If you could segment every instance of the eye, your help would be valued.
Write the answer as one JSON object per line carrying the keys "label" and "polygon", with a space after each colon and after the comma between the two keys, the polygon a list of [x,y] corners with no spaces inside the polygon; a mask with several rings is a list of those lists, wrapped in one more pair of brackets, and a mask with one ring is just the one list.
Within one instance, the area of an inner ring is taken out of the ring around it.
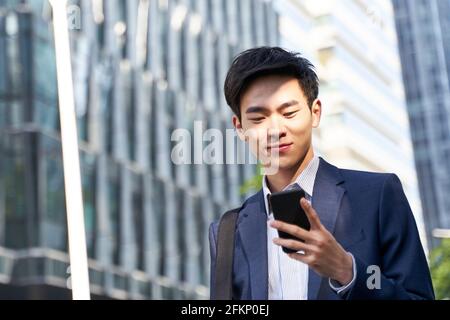
{"label": "eye", "polygon": [[265,117],[260,117],[256,118],[253,118],[248,120],[255,122],[260,122],[265,119],[263,118]]}
{"label": "eye", "polygon": [[282,116],[288,117],[286,118],[291,118],[299,111],[293,111],[291,112],[286,113]]}

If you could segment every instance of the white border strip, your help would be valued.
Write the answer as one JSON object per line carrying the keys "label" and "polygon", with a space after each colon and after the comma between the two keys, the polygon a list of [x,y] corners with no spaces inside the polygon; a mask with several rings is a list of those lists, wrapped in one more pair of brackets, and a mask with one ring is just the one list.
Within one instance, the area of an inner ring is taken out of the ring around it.
{"label": "white border strip", "polygon": [[64,173],[65,192],[67,216],[70,264],[71,268],[72,292],[73,300],[90,300],[90,293],[86,243],[84,219],[78,143],[73,86],[70,50],[67,15],[67,0],[49,0],[53,10],[53,19],[56,57],[60,115]]}

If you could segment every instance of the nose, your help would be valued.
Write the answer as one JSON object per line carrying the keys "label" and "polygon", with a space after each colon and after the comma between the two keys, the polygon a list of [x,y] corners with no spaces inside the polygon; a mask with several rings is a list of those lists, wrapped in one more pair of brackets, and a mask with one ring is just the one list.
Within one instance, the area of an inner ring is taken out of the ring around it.
{"label": "nose", "polygon": [[281,117],[272,117],[270,122],[270,126],[267,130],[267,136],[268,144],[276,143],[281,140],[281,138],[286,136],[287,131],[282,119],[279,118]]}

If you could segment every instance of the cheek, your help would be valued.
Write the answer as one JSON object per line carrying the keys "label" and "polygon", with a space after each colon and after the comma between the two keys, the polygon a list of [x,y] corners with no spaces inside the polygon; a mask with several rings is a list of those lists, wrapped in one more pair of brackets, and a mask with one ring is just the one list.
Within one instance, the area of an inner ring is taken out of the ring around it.
{"label": "cheek", "polygon": [[294,139],[299,140],[305,139],[305,138],[312,129],[312,127],[311,118],[304,118],[300,119],[296,119],[290,123],[289,123],[287,127],[289,131],[292,135]]}
{"label": "cheek", "polygon": [[267,131],[265,127],[261,126],[255,126],[248,128],[245,132],[245,136],[246,140],[249,144],[251,150],[255,155],[260,153],[265,148],[267,139]]}

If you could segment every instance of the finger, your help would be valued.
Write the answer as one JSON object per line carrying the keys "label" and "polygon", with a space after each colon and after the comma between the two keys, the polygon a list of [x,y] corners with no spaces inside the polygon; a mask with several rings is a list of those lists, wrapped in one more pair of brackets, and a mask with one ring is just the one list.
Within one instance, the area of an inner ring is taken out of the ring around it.
{"label": "finger", "polygon": [[277,220],[275,220],[270,223],[270,226],[280,231],[286,232],[287,233],[297,238],[305,241],[309,241],[313,240],[313,238],[310,233],[306,230],[299,227],[298,226]]}
{"label": "finger", "polygon": [[291,253],[287,255],[293,259],[304,263],[308,265],[310,265],[312,262],[312,257],[306,254],[296,253]]}
{"label": "finger", "polygon": [[312,246],[297,240],[289,239],[278,238],[274,238],[273,241],[275,244],[283,247],[297,251],[301,251],[308,252],[313,250]]}
{"label": "finger", "polygon": [[311,205],[305,198],[301,198],[300,203],[305,212],[310,223],[312,229],[318,229],[322,227],[322,225],[319,217],[315,210]]}

